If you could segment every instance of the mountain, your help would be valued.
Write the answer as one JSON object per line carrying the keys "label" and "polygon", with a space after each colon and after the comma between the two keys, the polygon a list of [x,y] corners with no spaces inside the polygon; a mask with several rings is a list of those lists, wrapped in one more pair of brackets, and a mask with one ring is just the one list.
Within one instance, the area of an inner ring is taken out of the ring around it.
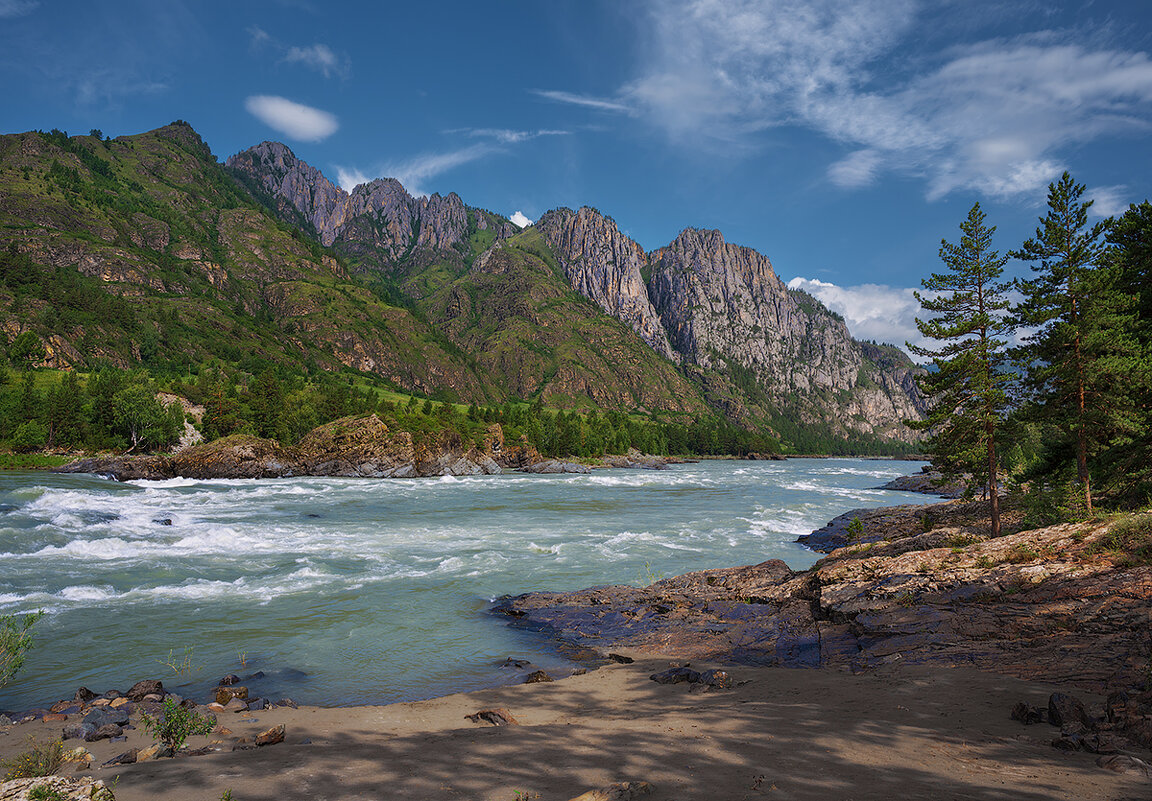
{"label": "mountain", "polygon": [[911,441],[901,419],[918,416],[921,402],[912,378],[916,369],[898,349],[853,341],[841,320],[809,296],[785,289],[763,255],[725,242],[719,232],[687,229],[670,245],[649,254],[596,209],[556,209],[522,231],[497,214],[467,205],[455,194],[414,198],[395,179],[379,179],[346,192],[279,142],[265,142],[219,163],[197,133],[179,121],[152,132],[113,139],[38,132],[0,136],[0,247],[0,329],[8,341],[29,330],[45,345],[47,366],[142,363],[174,370],[217,361],[254,374],[270,363],[311,371],[347,368],[369,373],[396,389],[480,404],[534,398],[554,407],[633,410],[683,422],[720,415],[747,429],[770,428],[800,449],[840,439]]}

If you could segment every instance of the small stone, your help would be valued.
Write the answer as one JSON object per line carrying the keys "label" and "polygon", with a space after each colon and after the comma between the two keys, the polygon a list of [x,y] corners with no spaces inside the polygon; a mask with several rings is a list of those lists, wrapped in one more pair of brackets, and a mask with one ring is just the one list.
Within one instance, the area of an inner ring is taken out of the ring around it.
{"label": "small stone", "polygon": [[109,739],[121,736],[124,730],[118,724],[110,723],[98,727],[93,733],[86,738],[87,741],[92,742],[104,739]]}
{"label": "small stone", "polygon": [[64,714],[50,713],[42,718],[43,722],[62,722],[67,720],[68,716]]}
{"label": "small stone", "polygon": [[115,699],[111,702],[110,707],[114,709],[121,709],[127,706],[130,706],[132,702],[126,697],[122,697]]}
{"label": "small stone", "polygon": [[98,727],[91,723],[81,722],[74,722],[63,727],[62,736],[63,740],[78,739],[89,741],[90,736],[95,734]]}
{"label": "small stone", "polygon": [[634,663],[634,659],[626,656],[615,653],[609,653],[608,658],[612,661],[622,664],[630,664]]}
{"label": "small stone", "polygon": [[514,718],[509,710],[505,708],[495,708],[482,710],[476,713],[466,716],[466,718],[475,722],[485,721],[495,726],[508,725],[518,725],[518,721]]}
{"label": "small stone", "polygon": [[76,701],[60,701],[51,706],[49,710],[51,713],[58,714],[72,714],[80,711],[81,707]]}
{"label": "small stone", "polygon": [[65,752],[63,758],[64,762],[75,763],[79,769],[87,769],[91,764],[93,758],[91,753],[85,747],[78,747]]}
{"label": "small stone", "polygon": [[223,736],[233,735],[233,731],[227,727],[218,725],[212,732]]}
{"label": "small stone", "polygon": [[236,713],[245,712],[248,710],[247,703],[241,699],[234,697],[229,700],[224,706],[223,711],[226,712]]}
{"label": "small stone", "polygon": [[293,699],[289,698],[285,698],[278,701],[276,705],[281,707],[285,707],[294,709],[298,709],[298,705]]}
{"label": "small stone", "polygon": [[169,747],[159,744],[155,744],[137,752],[137,762],[141,762],[148,761],[164,757],[169,757],[173,755],[173,751]]}
{"label": "small stone", "polygon": [[0,726],[11,726],[16,724],[11,718],[4,714],[0,714]]}
{"label": "small stone", "polygon": [[226,706],[231,698],[247,699],[249,694],[247,686],[219,686],[215,692],[215,698],[216,702]]}
{"label": "small stone", "polygon": [[161,681],[157,680],[143,680],[134,684],[125,695],[129,700],[138,702],[144,700],[149,695],[158,695],[162,698],[165,692]]}
{"label": "small stone", "polygon": [[705,685],[717,689],[729,689],[732,685],[732,681],[730,676],[725,670],[711,669],[700,673],[699,682]]}
{"label": "small stone", "polygon": [[676,667],[650,675],[650,679],[661,684],[695,683],[700,681],[700,673],[688,667]]}
{"label": "small stone", "polygon": [[142,702],[161,703],[163,700],[163,694],[150,693],[143,697]]}
{"label": "small stone", "polygon": [[97,694],[84,687],[80,687],[76,692],[74,698],[74,702],[80,704],[85,704],[97,698]]}
{"label": "small stone", "polygon": [[225,706],[214,701],[206,705],[206,708],[214,712],[222,712],[225,710]]}
{"label": "small stone", "polygon": [[532,683],[553,682],[555,679],[546,672],[542,670],[537,670],[527,676],[523,683],[528,684]]}
{"label": "small stone", "polygon": [[136,763],[139,750],[134,748],[117,755],[106,761],[102,766],[107,767],[116,765],[131,764]]}
{"label": "small stone", "polygon": [[1087,714],[1083,705],[1076,697],[1062,693],[1052,693],[1049,699],[1048,715],[1050,724],[1060,727],[1064,732],[1079,732],[1091,728],[1091,721]]}
{"label": "small stone", "polygon": [[573,669],[572,674],[574,676],[586,675],[588,671],[586,668],[581,667]]}
{"label": "small stone", "polygon": [[630,801],[651,794],[655,788],[648,782],[630,782],[616,783],[586,792],[569,801]]}
{"label": "small stone", "polygon": [[1044,711],[1036,707],[1030,705],[1023,701],[1019,701],[1013,707],[1011,713],[1011,719],[1015,720],[1027,725],[1039,723],[1044,720]]}
{"label": "small stone", "polygon": [[256,746],[261,747],[281,743],[285,740],[285,724],[280,724],[269,729],[257,735],[254,741]]}
{"label": "small stone", "polygon": [[111,699],[105,698],[96,698],[90,702],[90,706],[98,708],[110,706],[111,702]]}
{"label": "small stone", "polygon": [[238,684],[241,680],[239,676],[234,674],[230,674],[220,679],[218,685],[222,687],[230,686]]}

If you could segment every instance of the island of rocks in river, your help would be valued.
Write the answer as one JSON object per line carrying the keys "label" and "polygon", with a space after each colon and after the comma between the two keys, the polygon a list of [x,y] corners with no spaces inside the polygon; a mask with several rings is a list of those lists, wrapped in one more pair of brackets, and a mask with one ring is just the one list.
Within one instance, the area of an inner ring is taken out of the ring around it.
{"label": "island of rocks in river", "polygon": [[[526,439],[506,443],[502,427],[497,422],[490,425],[479,443],[464,440],[457,432],[447,430],[428,440],[416,440],[409,431],[393,431],[376,415],[342,418],[314,429],[293,446],[249,435],[234,435],[180,450],[171,454],[110,456],[81,459],[54,470],[65,473],[92,473],[122,480],[159,480],[179,477],[197,479],[244,478],[278,478],[300,476],[395,478],[497,474],[507,469],[538,473],[588,473],[590,468],[581,464],[543,457]],[[631,451],[625,455],[604,456],[603,464],[610,468],[662,469],[675,460]]]}

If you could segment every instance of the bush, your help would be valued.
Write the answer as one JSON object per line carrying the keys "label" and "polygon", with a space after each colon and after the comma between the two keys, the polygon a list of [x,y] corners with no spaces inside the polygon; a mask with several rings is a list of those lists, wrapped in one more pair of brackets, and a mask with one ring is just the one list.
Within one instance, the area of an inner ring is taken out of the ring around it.
{"label": "bush", "polygon": [[27,453],[41,449],[45,446],[47,439],[47,431],[41,424],[33,420],[22,423],[14,432],[11,444],[13,450],[20,453]]}
{"label": "bush", "polygon": [[151,733],[156,742],[161,743],[175,751],[183,746],[188,737],[195,735],[208,735],[216,725],[213,720],[184,707],[169,697],[164,699],[162,710],[158,718],[142,712],[142,719],[146,730]]}
{"label": "bush", "polygon": [[0,616],[0,688],[13,678],[23,665],[27,651],[32,647],[33,641],[30,629],[44,614],[39,611],[25,616],[20,621],[14,616]]}
{"label": "bush", "polygon": [[65,761],[63,743],[59,738],[45,743],[40,743],[30,736],[28,742],[29,746],[28,750],[2,763],[4,781],[16,779],[48,776],[54,774]]}
{"label": "bush", "polygon": [[1034,529],[1069,522],[1077,522],[1087,519],[1087,514],[1083,494],[1079,486],[1073,482],[1044,485],[1034,481],[1024,493],[1022,501],[1025,514],[1022,522],[1025,529]]}

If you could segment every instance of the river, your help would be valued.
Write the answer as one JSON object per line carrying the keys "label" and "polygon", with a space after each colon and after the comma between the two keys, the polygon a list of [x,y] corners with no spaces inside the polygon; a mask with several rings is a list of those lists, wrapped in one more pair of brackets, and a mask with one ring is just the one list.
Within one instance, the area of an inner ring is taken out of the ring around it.
{"label": "river", "polygon": [[140,678],[161,678],[169,689],[201,698],[222,674],[265,672],[259,692],[318,705],[385,703],[489,686],[508,679],[504,659],[517,656],[559,670],[569,663],[542,638],[511,629],[485,612],[493,597],[535,590],[565,590],[610,583],[646,584],[659,577],[779,558],[800,570],[820,558],[792,541],[850,508],[932,502],[929,496],[875,489],[891,478],[919,470],[917,462],[841,459],[799,459],[780,462],[709,461],[657,471],[602,470],[588,475],[523,475],[401,480],[335,479],[112,481],[93,476],[22,472],[0,473],[0,615],[44,610],[23,672],[0,691],[0,710],[19,710],[73,695],[77,687],[123,690]]}

